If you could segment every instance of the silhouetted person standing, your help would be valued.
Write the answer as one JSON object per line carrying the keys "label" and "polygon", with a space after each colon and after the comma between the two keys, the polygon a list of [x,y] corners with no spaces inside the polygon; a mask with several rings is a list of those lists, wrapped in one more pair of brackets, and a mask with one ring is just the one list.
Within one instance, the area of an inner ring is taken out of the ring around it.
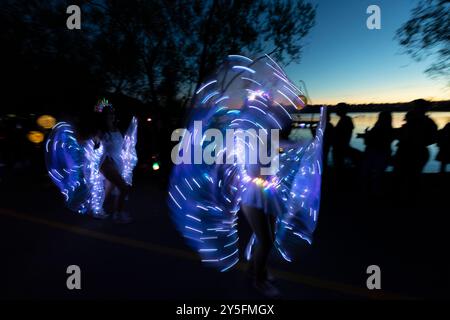
{"label": "silhouetted person standing", "polygon": [[450,162],[450,122],[446,124],[444,128],[438,131],[437,138],[437,142],[439,149],[439,151],[436,157],[436,160],[441,162],[440,172],[445,172],[447,164],[449,164]]}
{"label": "silhouetted person standing", "polygon": [[337,171],[341,171],[345,166],[345,160],[349,158],[353,158],[353,150],[350,146],[350,142],[354,126],[352,119],[347,115],[348,107],[347,103],[340,103],[337,105],[337,109],[336,113],[340,118],[334,130],[333,149],[333,161]]}
{"label": "silhouetted person standing", "polygon": [[381,178],[386,169],[389,164],[392,155],[391,144],[394,138],[394,134],[392,124],[392,116],[390,111],[381,111],[379,115],[378,119],[373,128],[369,130],[367,128],[364,134],[358,134],[358,138],[363,138],[366,146],[363,158],[362,172],[364,181],[368,184],[365,184],[370,187],[370,191],[378,193],[381,188]]}
{"label": "silhouetted person standing", "polygon": [[429,153],[428,146],[436,142],[437,127],[433,120],[428,117],[425,113],[427,109],[421,104],[408,111],[405,117],[406,123],[400,128],[396,130],[396,136],[398,140],[398,147],[394,160],[394,171],[403,176],[415,179],[422,171],[429,158]]}
{"label": "silhouetted person standing", "polygon": [[401,197],[413,205],[418,199],[418,195],[421,191],[421,173],[429,158],[429,153],[428,146],[436,142],[437,126],[425,113],[427,110],[428,105],[421,102],[415,105],[405,116],[405,123],[401,128],[395,129],[396,137],[398,140],[398,148],[394,158],[394,171],[397,175],[399,185],[397,189],[405,198]]}

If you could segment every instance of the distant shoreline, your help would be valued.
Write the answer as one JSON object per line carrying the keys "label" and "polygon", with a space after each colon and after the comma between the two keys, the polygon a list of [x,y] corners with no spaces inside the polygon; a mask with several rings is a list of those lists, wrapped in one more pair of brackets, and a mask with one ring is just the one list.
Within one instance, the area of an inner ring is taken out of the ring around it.
{"label": "distant shoreline", "polygon": [[[349,113],[356,112],[379,112],[387,110],[394,112],[406,112],[410,110],[415,106],[414,101],[410,102],[404,103],[365,104],[349,104],[348,111]],[[430,112],[450,112],[450,100],[444,101],[430,102],[430,106],[427,111]],[[302,109],[302,113],[315,113],[319,112],[321,105],[309,105]],[[336,109],[336,105],[328,105],[331,112]]]}

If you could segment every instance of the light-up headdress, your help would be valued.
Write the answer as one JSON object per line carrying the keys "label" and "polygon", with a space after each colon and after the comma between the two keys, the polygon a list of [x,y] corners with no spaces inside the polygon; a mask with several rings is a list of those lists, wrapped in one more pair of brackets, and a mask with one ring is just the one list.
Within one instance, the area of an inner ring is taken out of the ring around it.
{"label": "light-up headdress", "polygon": [[99,100],[95,106],[94,109],[95,112],[99,112],[99,113],[103,112],[105,108],[109,108],[113,109],[113,105],[106,99],[104,98],[100,100]]}

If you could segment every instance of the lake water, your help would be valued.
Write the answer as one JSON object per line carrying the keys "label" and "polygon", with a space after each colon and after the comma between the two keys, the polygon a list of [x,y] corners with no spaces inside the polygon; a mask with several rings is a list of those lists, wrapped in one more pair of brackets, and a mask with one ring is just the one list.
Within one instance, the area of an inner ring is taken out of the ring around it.
{"label": "lake water", "polygon": [[[356,138],[357,133],[364,133],[365,129],[373,127],[378,118],[378,113],[373,113],[356,112],[347,114],[352,117],[355,128],[353,132],[353,136],[351,140],[351,146],[364,152],[365,147],[363,139]],[[435,144],[429,146],[430,156],[429,160],[424,169],[424,172],[431,173],[440,171],[440,162],[436,161],[435,159],[438,152],[438,146]],[[450,112],[429,112],[428,115],[437,125],[438,129],[442,129],[450,120]],[[392,115],[394,128],[400,128],[404,123],[404,119],[406,112],[393,112]],[[302,114],[301,118],[304,121],[309,121],[311,120],[318,121],[318,114]],[[331,114],[331,118],[330,120],[333,125],[337,124],[339,117],[335,114]],[[304,134],[310,130],[300,130],[304,133],[297,132],[297,134],[293,132],[293,136],[299,135],[304,136]],[[392,143],[393,154],[395,153],[397,140]],[[393,168],[388,168],[389,172]],[[449,171],[448,165],[446,171]]]}

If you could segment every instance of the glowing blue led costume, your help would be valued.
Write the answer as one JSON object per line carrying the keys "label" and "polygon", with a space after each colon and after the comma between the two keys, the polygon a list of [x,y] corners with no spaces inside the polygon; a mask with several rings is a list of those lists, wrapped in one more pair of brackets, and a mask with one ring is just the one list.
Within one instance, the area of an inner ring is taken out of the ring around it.
{"label": "glowing blue led costume", "polygon": [[[105,156],[104,147],[101,142],[96,146],[92,138],[81,144],[77,141],[75,131],[72,125],[66,122],[60,122],[54,126],[45,144],[45,154],[47,169],[50,177],[64,196],[67,207],[72,210],[81,213],[87,213],[98,214],[102,210],[105,194],[104,178],[100,171],[100,168]],[[137,140],[137,119],[133,117],[127,130],[124,136],[120,157],[122,161],[121,169],[121,174],[127,184],[132,185],[133,170],[137,162],[137,157],[135,147]]]}
{"label": "glowing blue led costume", "polygon": [[[322,141],[325,128],[325,113],[322,107],[320,121],[312,141],[283,144],[273,152],[272,145],[276,140],[265,139],[273,129],[284,129],[292,123],[291,112],[303,108],[302,92],[292,83],[276,62],[267,55],[255,60],[239,55],[230,55],[227,60],[218,70],[214,78],[206,81],[195,93],[193,109],[185,130],[179,129],[175,136],[179,137],[178,149],[171,153],[175,163],[170,179],[168,201],[172,218],[177,228],[194,250],[198,252],[203,262],[226,272],[239,261],[237,216],[243,196],[247,205],[253,201],[255,206],[277,216],[276,247],[284,259],[291,261],[299,241],[311,242],[317,222],[320,199],[322,156]],[[249,151],[264,147],[271,150],[271,163],[278,163],[276,170],[264,175],[256,175],[248,156]],[[217,130],[225,136],[225,143],[202,132],[210,129]],[[214,162],[198,161],[206,152],[214,157]],[[254,235],[246,253],[248,259],[255,239]],[[260,197],[255,196],[255,185],[261,193]],[[248,197],[249,189],[253,195]],[[200,120],[202,127],[198,126]]]}

